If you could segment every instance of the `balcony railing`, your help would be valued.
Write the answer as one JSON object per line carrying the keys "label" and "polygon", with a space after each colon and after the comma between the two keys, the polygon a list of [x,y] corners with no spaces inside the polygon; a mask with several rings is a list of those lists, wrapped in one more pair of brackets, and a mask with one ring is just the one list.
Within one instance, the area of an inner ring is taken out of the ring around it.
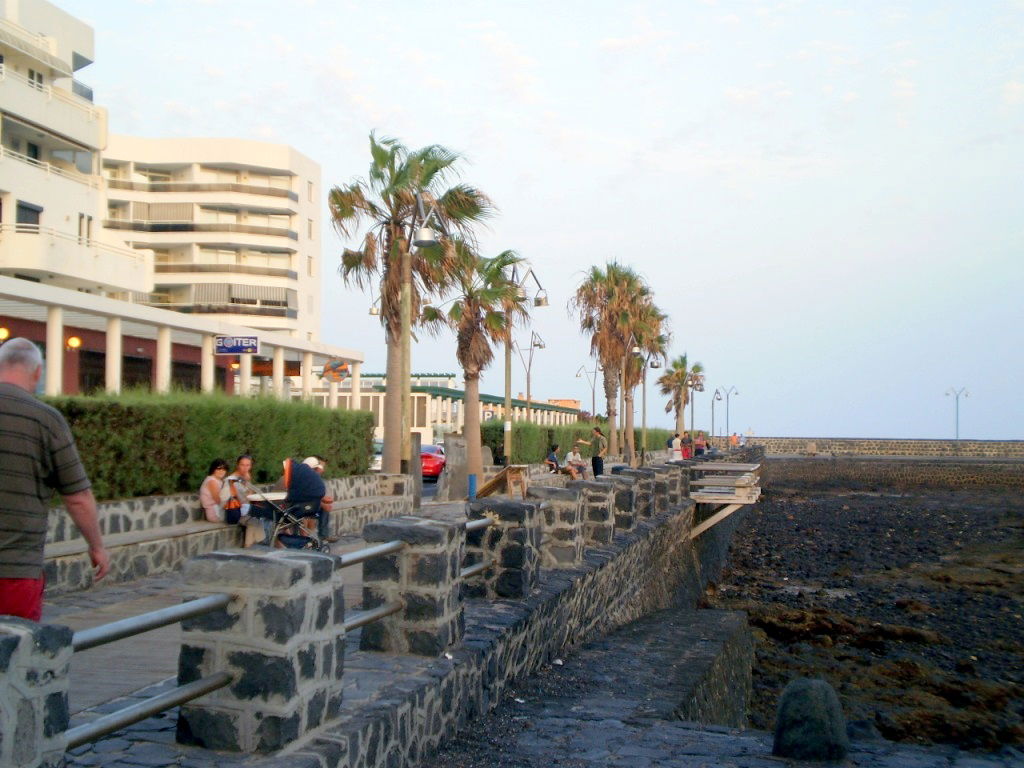
{"label": "balcony railing", "polygon": [[8,234],[30,234],[55,238],[67,242],[71,242],[102,253],[129,259],[135,262],[145,262],[147,256],[144,252],[130,248],[124,248],[74,234],[35,224],[0,224],[0,243]]}
{"label": "balcony railing", "polygon": [[278,227],[259,226],[226,222],[159,221],[119,219],[108,219],[104,221],[104,226],[110,229],[125,230],[159,233],[178,232],[234,232],[239,233],[288,237],[293,240],[297,240],[298,236],[296,231]]}
{"label": "balcony railing", "polygon": [[298,310],[285,307],[251,305],[247,304],[222,303],[214,304],[207,303],[180,302],[142,302],[149,306],[173,310],[187,314],[226,314],[271,317],[282,317],[292,319],[297,318]]}
{"label": "balcony railing", "polygon": [[[74,93],[48,85],[40,84],[0,63],[0,81],[10,80],[37,91],[49,100],[57,100],[69,105],[83,112],[88,119],[94,121],[100,117],[100,111],[91,102],[92,93],[91,89],[76,81],[72,81]],[[88,93],[87,98],[83,92]]]}
{"label": "balcony railing", "polygon": [[229,264],[182,263],[157,263],[154,270],[158,273],[231,273],[267,276],[282,277],[292,280],[297,280],[297,272],[289,269],[247,265]]}
{"label": "balcony railing", "polygon": [[231,192],[278,197],[284,197],[294,201],[298,201],[298,195],[294,191],[273,187],[268,187],[226,182],[136,182],[117,179],[107,179],[108,188],[148,192]]}
{"label": "balcony railing", "polygon": [[0,159],[7,157],[33,166],[50,175],[55,175],[95,188],[99,188],[99,177],[82,174],[76,171],[65,169],[14,151],[0,145]]}

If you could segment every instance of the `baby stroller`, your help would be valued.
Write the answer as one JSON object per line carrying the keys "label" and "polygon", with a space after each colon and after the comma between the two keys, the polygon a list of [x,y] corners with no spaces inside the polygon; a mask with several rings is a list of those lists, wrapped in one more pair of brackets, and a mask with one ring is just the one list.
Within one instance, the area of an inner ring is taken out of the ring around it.
{"label": "baby stroller", "polygon": [[307,527],[306,521],[313,520],[318,522],[321,514],[320,502],[326,491],[323,481],[313,469],[303,463],[288,459],[284,461],[284,484],[287,490],[285,500],[280,505],[268,499],[256,489],[249,490],[253,495],[263,497],[252,504],[250,514],[255,517],[273,521],[272,534],[267,544],[272,547],[278,542],[284,547],[330,553],[330,544],[319,537],[315,526],[311,529]]}

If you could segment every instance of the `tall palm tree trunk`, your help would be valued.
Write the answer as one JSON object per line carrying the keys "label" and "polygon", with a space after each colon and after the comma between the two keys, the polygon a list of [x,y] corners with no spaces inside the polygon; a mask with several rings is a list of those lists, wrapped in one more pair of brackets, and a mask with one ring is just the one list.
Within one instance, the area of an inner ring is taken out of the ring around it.
{"label": "tall palm tree trunk", "polygon": [[605,367],[603,374],[605,395],[607,404],[608,428],[608,438],[609,442],[608,455],[618,455],[619,447],[616,429],[617,425],[617,401],[618,393],[617,389],[618,379],[618,374],[614,367]]}
{"label": "tall palm tree trunk", "polygon": [[677,397],[675,404],[675,430],[681,436],[685,429],[685,417],[684,408],[680,400]]}
{"label": "tall palm tree trunk", "polygon": [[467,372],[465,374],[465,413],[463,434],[466,440],[467,460],[467,474],[476,474],[478,481],[482,478],[483,473],[481,444],[480,417],[479,372]]}
{"label": "tall palm tree trunk", "polygon": [[398,339],[385,330],[387,350],[386,377],[386,387],[383,410],[383,426],[384,436],[383,443],[382,472],[396,474],[401,471],[401,456],[402,440],[401,429],[402,363]]}
{"label": "tall palm tree trunk", "polygon": [[624,461],[632,466],[635,453],[634,412],[634,393],[632,388],[625,389],[625,412],[623,416],[624,430]]}

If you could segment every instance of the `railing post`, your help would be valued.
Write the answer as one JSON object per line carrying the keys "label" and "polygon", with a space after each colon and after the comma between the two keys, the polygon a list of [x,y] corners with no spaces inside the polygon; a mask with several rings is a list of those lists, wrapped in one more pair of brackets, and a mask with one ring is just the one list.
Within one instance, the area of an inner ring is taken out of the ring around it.
{"label": "railing post", "polygon": [[582,493],[579,489],[559,488],[535,485],[530,485],[527,491],[527,498],[541,503],[539,514],[542,524],[540,548],[540,563],[542,567],[560,569],[577,567],[582,563],[584,544],[582,525]]}
{"label": "railing post", "polygon": [[656,473],[648,468],[642,468],[632,469],[625,466],[614,466],[611,471],[613,475],[619,475],[636,479],[635,492],[635,507],[637,516],[644,519],[649,518],[655,514],[655,487]]}
{"label": "railing post", "polygon": [[68,667],[72,651],[72,631],[64,626],[41,624],[5,615],[0,621],[0,743],[0,765],[21,768],[64,765],[64,735],[69,723],[68,699]]}
{"label": "railing post", "polygon": [[470,521],[490,517],[495,521],[488,528],[478,531],[471,531],[466,534],[466,564],[471,565],[483,561],[489,564],[482,574],[465,582],[465,595],[471,597],[487,597],[493,599],[520,599],[528,596],[537,583],[540,569],[541,511],[535,503],[486,499],[468,504],[467,511]]}
{"label": "railing post", "polygon": [[615,521],[615,529],[625,531],[632,531],[638,521],[636,506],[636,492],[637,478],[619,474],[601,475],[596,481],[611,485],[613,489],[613,510]]}
{"label": "railing post", "polygon": [[585,546],[603,547],[611,544],[614,538],[615,520],[613,505],[613,488],[602,481],[589,481],[577,480],[568,482],[567,488],[579,491],[581,496],[583,537]]}
{"label": "railing post", "polygon": [[344,666],[344,599],[340,574],[340,559],[331,555],[283,549],[261,549],[214,552],[188,560],[184,568],[184,597],[189,599],[223,591],[236,597],[227,607],[183,622],[178,677],[179,686],[223,670],[235,677],[230,685],[180,707],[177,741],[221,750],[266,753],[281,750],[324,722],[335,718],[340,710],[342,691],[340,682]]}
{"label": "railing post", "polygon": [[370,523],[363,528],[363,538],[370,545],[399,539],[406,545],[401,552],[367,561],[363,567],[363,607],[368,610],[393,601],[402,601],[405,609],[362,628],[360,649],[435,656],[461,641],[464,633],[464,616],[458,593],[465,535],[459,524],[408,516],[402,516]]}

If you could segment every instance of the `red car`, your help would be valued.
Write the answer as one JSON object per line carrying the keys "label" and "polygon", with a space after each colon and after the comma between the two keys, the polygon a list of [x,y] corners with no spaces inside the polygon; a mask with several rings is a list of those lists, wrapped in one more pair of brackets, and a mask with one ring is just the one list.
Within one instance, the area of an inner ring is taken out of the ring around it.
{"label": "red car", "polygon": [[421,447],[421,468],[423,477],[437,479],[445,466],[446,461],[443,448],[435,445],[425,445]]}

